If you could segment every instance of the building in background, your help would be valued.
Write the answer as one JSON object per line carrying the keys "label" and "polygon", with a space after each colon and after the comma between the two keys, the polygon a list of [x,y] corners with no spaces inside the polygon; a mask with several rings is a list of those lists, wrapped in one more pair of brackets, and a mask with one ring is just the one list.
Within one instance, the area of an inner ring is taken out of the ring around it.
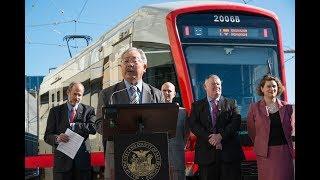
{"label": "building in background", "polygon": [[[38,147],[38,126],[39,124],[38,119],[37,99],[38,95],[38,91],[43,80],[44,76],[26,76],[25,74],[25,157],[37,155],[39,150]],[[39,177],[39,168],[26,168],[25,171],[25,179],[38,179]]]}
{"label": "building in background", "polygon": [[[25,157],[32,156],[36,156],[38,153],[38,127],[37,108],[37,99],[30,93],[26,90],[25,91]],[[39,177],[39,168],[34,168],[36,169],[30,168],[26,168],[25,171],[25,179],[38,179]]]}
{"label": "building in background", "polygon": [[43,81],[44,76],[29,76],[25,75],[25,88],[28,92],[32,92],[38,90],[42,81]]}
{"label": "building in background", "polygon": [[37,91],[38,91],[43,80],[44,76],[29,76],[25,75],[25,132],[32,133],[30,134],[38,135],[37,132],[37,126],[38,124],[37,119],[38,121],[37,114]]}
{"label": "building in background", "polygon": [[37,102],[36,97],[35,97],[26,90],[25,91],[25,132],[27,132],[31,134],[37,135],[37,119],[38,121],[37,114]]}

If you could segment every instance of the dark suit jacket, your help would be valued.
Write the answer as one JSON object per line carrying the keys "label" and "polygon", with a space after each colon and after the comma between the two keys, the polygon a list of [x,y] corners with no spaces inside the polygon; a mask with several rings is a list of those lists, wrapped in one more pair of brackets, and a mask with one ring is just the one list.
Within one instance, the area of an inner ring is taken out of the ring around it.
{"label": "dark suit jacket", "polygon": [[[102,134],[102,107],[103,107],[110,104],[129,104],[130,102],[129,95],[128,95],[124,81],[120,82],[103,90],[99,93],[99,97],[97,109],[97,118],[95,123],[97,128],[97,132],[101,134]],[[143,82],[142,85],[142,103],[163,103],[165,102],[164,97],[161,91],[158,89],[150,85]],[[111,99],[112,92],[113,93],[114,93],[112,97]],[[120,92],[115,92],[118,91]]]}
{"label": "dark suit jacket", "polygon": [[[177,123],[176,130],[176,135],[174,138],[170,138],[168,141],[169,153],[169,160],[170,164],[173,164],[173,167],[175,171],[179,170],[181,172],[184,172],[185,166],[185,155],[184,150],[186,139],[185,135],[188,130],[186,124],[186,112],[185,108],[183,108],[179,107]],[[184,173],[183,173],[183,177],[184,175]]]}
{"label": "dark suit jacket", "polygon": [[89,135],[90,134],[95,134],[96,132],[94,124],[95,118],[95,112],[93,108],[89,106],[80,103],[77,110],[74,122],[75,122],[74,131],[80,135],[85,138],[83,142],[74,159],[72,159],[60,151],[56,150],[57,145],[55,141],[57,136],[61,133],[65,132],[67,128],[71,129],[68,116],[68,110],[67,103],[51,108],[49,114],[47,121],[47,125],[44,137],[44,141],[49,144],[53,147],[54,155],[54,165],[53,170],[56,172],[63,172],[71,170],[73,166],[73,160],[74,162],[75,168],[82,169],[82,170],[86,169],[90,169],[91,165],[90,164],[90,154],[86,148],[85,142]]}
{"label": "dark suit jacket", "polygon": [[[259,101],[251,104],[248,113],[247,127],[249,136],[254,144],[254,150],[256,154],[260,156],[267,157],[268,149],[268,145],[270,129],[270,125],[269,114],[266,108],[266,104],[264,100]],[[287,141],[292,157],[294,157],[293,143],[291,135],[293,129],[292,125],[292,121],[294,121],[292,114],[293,114],[292,106],[288,104],[284,101],[277,99],[277,103],[279,108],[279,112],[282,125],[285,137]]]}
{"label": "dark suit jacket", "polygon": [[[231,99],[225,98],[221,96],[218,106],[219,111],[218,112],[216,123],[216,127],[217,133],[220,133],[222,137],[222,150],[219,158],[223,161],[228,162],[235,161],[239,161],[243,159],[244,155],[242,150],[240,144],[238,133],[240,126],[241,121],[241,117],[237,108],[236,101]],[[195,162],[201,165],[206,165],[211,163],[217,160],[217,150],[208,141],[209,135],[213,133],[213,129],[210,111],[210,107],[206,97],[204,99],[197,101],[192,104],[192,109],[191,114],[189,118],[190,128],[192,132],[196,135],[197,139],[195,147]]]}

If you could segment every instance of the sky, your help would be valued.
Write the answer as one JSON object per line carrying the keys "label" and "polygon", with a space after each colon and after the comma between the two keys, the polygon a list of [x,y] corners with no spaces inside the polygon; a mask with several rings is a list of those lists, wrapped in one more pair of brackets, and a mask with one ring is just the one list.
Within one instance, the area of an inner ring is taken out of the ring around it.
{"label": "sky", "polygon": [[[95,42],[101,35],[112,28],[121,21],[131,14],[140,7],[144,5],[166,2],[171,2],[172,0],[76,0],[25,0],[25,74],[28,76],[40,76],[47,75],[50,68],[58,67],[66,62],[70,57],[66,43],[63,39],[64,36],[73,34],[88,35],[92,37],[90,44]],[[295,0],[228,0],[233,2],[244,3],[270,10],[277,14],[280,22],[282,32],[283,44],[285,50],[291,49],[295,49]],[[288,99],[289,103],[295,103],[295,54],[285,54],[285,66],[286,70]],[[84,40],[78,40],[69,42],[71,46],[71,53],[74,55],[87,45]]]}

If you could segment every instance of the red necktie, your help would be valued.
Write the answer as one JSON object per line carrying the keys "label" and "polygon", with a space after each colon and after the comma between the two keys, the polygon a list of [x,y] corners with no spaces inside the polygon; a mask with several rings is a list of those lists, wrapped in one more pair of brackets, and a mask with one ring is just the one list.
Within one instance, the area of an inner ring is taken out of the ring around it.
{"label": "red necktie", "polygon": [[72,108],[70,116],[70,123],[73,123],[74,121],[74,117],[75,119],[76,112],[75,108]]}

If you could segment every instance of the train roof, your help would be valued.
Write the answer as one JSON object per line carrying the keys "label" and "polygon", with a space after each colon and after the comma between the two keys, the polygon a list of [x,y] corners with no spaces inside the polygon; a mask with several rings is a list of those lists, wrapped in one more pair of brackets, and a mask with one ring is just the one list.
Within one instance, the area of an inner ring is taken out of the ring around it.
{"label": "train roof", "polygon": [[[244,4],[239,3],[224,1],[175,1],[171,2],[161,3],[146,5],[142,7],[152,7],[162,9],[166,9],[170,11],[182,8],[190,7],[194,6],[203,5],[228,5],[226,4],[235,5],[242,5]],[[244,5],[246,6],[248,6],[249,5]]]}
{"label": "train roof", "polygon": [[[49,81],[56,81],[56,79],[66,79],[69,77],[60,77],[59,73],[60,73],[65,69],[71,66],[78,60],[82,58],[82,55],[100,47],[105,42],[109,43],[113,40],[113,36],[118,33],[118,31],[125,27],[129,22],[134,21],[135,18],[139,18],[139,13],[142,18],[143,14],[147,12],[150,13],[157,14],[157,18],[158,17],[162,16],[163,21],[166,18],[167,14],[173,11],[180,9],[195,7],[214,6],[234,7],[239,8],[243,7],[249,9],[262,12],[271,16],[278,19],[275,13],[271,11],[265,9],[250,5],[232,2],[224,1],[179,1],[175,2],[168,2],[156,4],[152,4],[143,6],[136,10],[125,19],[120,22],[115,26],[108,30],[104,33],[94,42],[85,48],[61,65],[56,69],[45,76],[41,84],[40,89],[40,94],[41,94],[47,91]],[[66,74],[71,77],[75,75],[81,71],[74,69]]]}
{"label": "train roof", "polygon": [[276,14],[273,12],[269,10],[265,9],[259,7],[246,4],[233,2],[225,1],[178,1],[174,2],[170,2],[154,4],[146,5],[142,7],[149,8],[147,7],[152,8],[161,9],[164,11],[170,12],[175,10],[185,8],[197,6],[213,6],[213,5],[217,6],[221,5],[226,6],[231,6],[244,7],[248,8],[257,9],[268,13],[276,18],[277,18]]}

